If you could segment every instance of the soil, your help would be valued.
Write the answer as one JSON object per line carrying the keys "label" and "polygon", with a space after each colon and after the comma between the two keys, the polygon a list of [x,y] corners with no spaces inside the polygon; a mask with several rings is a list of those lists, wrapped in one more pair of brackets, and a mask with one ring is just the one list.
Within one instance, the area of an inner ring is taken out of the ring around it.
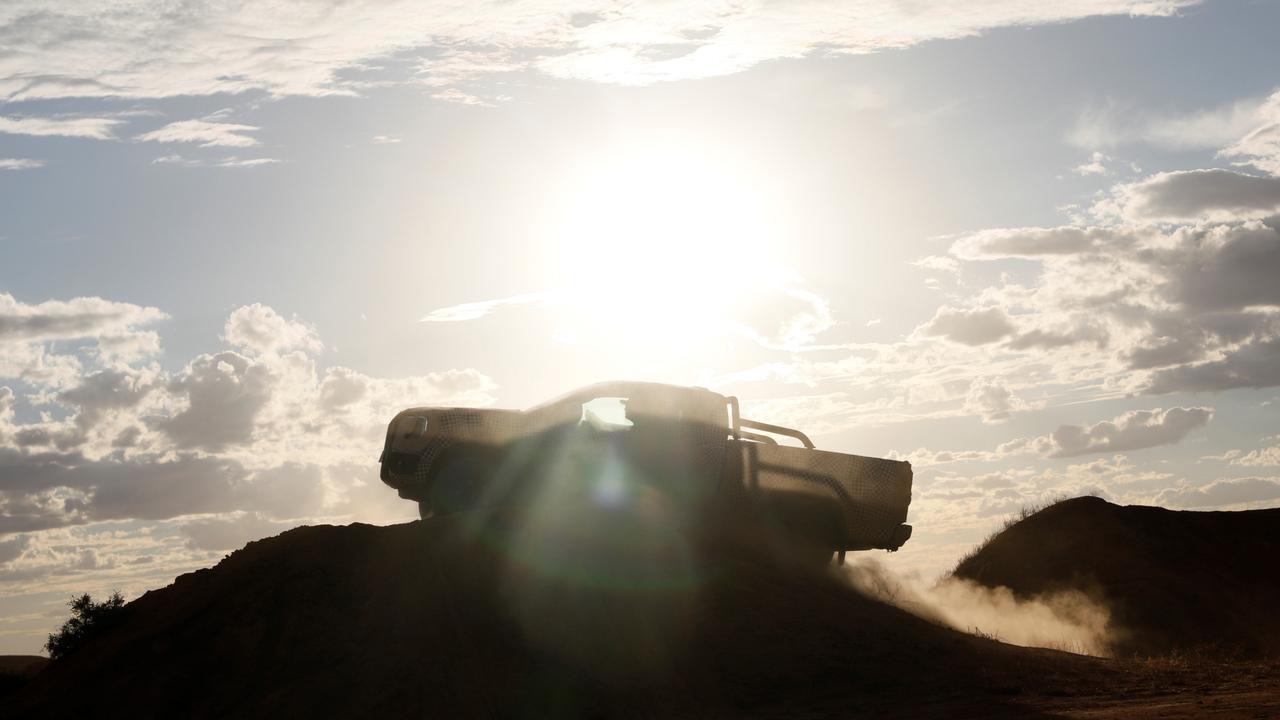
{"label": "soil", "polygon": [[860,594],[828,572],[796,566],[769,548],[735,537],[691,537],[628,551],[594,546],[579,536],[556,537],[471,527],[467,522],[430,521],[383,527],[364,525],[303,527],[247,545],[212,568],[189,574],[128,604],[123,622],[47,668],[0,706],[0,717],[188,718],[321,717],[1097,717],[1280,717],[1280,666],[1259,659],[1228,662],[1186,654],[1153,660],[1105,659],[1007,645],[941,627]]}
{"label": "soil", "polygon": [[1115,632],[1112,654],[1123,656],[1165,656],[1176,653],[1262,659],[1280,657],[1280,509],[1227,512],[1174,511],[1149,506],[1119,506],[1092,496],[1058,502],[1006,528],[958,566],[954,574],[990,586],[1005,586],[1024,598],[1064,589],[1079,589],[1097,598],[1110,609]]}

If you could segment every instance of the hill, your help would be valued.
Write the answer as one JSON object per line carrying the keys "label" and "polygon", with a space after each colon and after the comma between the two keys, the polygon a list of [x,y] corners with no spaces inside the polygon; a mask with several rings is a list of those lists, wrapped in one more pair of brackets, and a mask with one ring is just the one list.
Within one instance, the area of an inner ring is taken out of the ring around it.
{"label": "hill", "polygon": [[1280,573],[1276,569],[1280,551],[1280,509],[1227,512],[1173,511],[1157,507],[1119,506],[1094,497],[1081,497],[1056,503],[1008,527],[959,564],[954,574],[990,587],[1005,586],[1024,598],[1064,589],[1079,589],[1097,597],[1110,608],[1113,628],[1112,650],[1115,654],[1150,656],[1189,651],[1241,657],[1280,657]]}
{"label": "hill", "polygon": [[1047,717],[1085,709],[1094,717],[1200,717],[1206,697],[1226,708],[1280,713],[1280,687],[1273,667],[1152,666],[1011,646],[944,628],[858,593],[833,572],[805,571],[775,559],[769,548],[721,538],[686,538],[624,548],[595,545],[583,537],[500,532],[435,521],[382,527],[364,525],[304,527],[249,544],[213,567],[184,576],[127,604],[122,622],[41,672],[0,707],[3,718],[556,717]]}
{"label": "hill", "polygon": [[[798,571],[758,553],[727,551],[670,573],[613,554],[613,573],[565,574],[491,536],[437,523],[304,527],[244,547],[213,568],[189,574],[128,604],[123,624],[41,673],[3,709],[11,717],[165,717],[422,716],[632,716],[867,713],[912,716],[1023,714],[1020,696],[1047,691],[1059,696],[1099,673],[1101,660],[1008,646],[943,628],[854,592],[832,575]],[[574,567],[607,569],[587,560]]]}
{"label": "hill", "polygon": [[43,656],[21,655],[10,655],[8,656],[0,656],[0,698],[4,698],[23,687],[49,663],[49,659]]}

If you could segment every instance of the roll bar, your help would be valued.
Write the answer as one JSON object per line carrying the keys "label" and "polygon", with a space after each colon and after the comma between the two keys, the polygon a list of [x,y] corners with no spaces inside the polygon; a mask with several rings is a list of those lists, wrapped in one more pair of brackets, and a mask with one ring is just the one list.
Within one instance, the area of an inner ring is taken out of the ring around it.
{"label": "roll bar", "polygon": [[734,439],[744,438],[755,441],[777,444],[775,439],[756,433],[742,430],[748,428],[774,434],[793,438],[799,441],[808,449],[815,449],[814,443],[801,431],[780,426],[747,419],[741,417],[738,399],[734,396],[728,396],[727,400],[730,412],[731,432]]}

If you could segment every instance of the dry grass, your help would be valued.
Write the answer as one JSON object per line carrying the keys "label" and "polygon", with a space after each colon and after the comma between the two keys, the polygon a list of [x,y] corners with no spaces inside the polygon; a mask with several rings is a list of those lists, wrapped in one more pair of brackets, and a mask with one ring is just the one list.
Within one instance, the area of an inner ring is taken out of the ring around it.
{"label": "dry grass", "polygon": [[954,575],[959,567],[979,553],[998,536],[1019,523],[1038,513],[1062,502],[1072,499],[1072,496],[1064,495],[1056,495],[1042,501],[1023,506],[1016,512],[1005,518],[997,528],[992,531],[979,543],[966,553],[957,561],[950,574]]}

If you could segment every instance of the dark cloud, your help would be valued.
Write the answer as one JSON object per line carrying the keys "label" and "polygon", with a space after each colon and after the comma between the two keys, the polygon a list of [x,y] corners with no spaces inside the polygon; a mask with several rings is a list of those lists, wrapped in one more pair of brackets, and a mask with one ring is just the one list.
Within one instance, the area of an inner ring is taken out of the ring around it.
{"label": "dark cloud", "polygon": [[1255,176],[1222,169],[1208,169],[1158,173],[1139,182],[1118,186],[1113,192],[1113,200],[1106,201],[1099,209],[1114,212],[1131,221],[1188,221],[1258,217],[1280,212],[1280,177]]}
{"label": "dark cloud", "polygon": [[1177,392],[1213,392],[1238,388],[1259,388],[1280,385],[1280,337],[1255,340],[1233,349],[1222,359],[1203,363],[1166,368],[1155,372],[1143,388],[1144,393],[1155,395]]}
{"label": "dark cloud", "polygon": [[171,384],[170,390],[189,398],[189,407],[175,416],[155,423],[179,448],[219,451],[229,446],[248,443],[252,438],[255,418],[271,396],[274,378],[270,369],[234,352],[227,351],[212,355],[202,355],[192,362],[180,377]]}
{"label": "dark cloud", "polygon": [[1064,458],[1092,454],[1129,451],[1177,443],[1195,429],[1205,426],[1213,416],[1213,409],[1205,407],[1175,407],[1167,410],[1137,411],[1128,412],[1110,421],[1101,422],[1091,426],[1065,425],[1046,438],[1042,438],[1040,444],[1047,449],[1047,457]]}
{"label": "dark cloud", "polygon": [[1266,222],[1254,222],[1190,233],[1185,243],[1171,250],[1152,250],[1145,254],[1155,266],[1165,265],[1169,270],[1164,292],[1169,299],[1186,307],[1198,310],[1227,310],[1263,305],[1280,306],[1280,230],[1280,221],[1274,218]]}
{"label": "dark cloud", "polygon": [[957,257],[970,260],[1008,258],[1027,258],[1032,259],[1058,255],[1076,255],[1131,245],[1134,238],[1109,228],[1064,226],[1052,228],[1002,228],[985,230],[960,237],[953,243],[950,252]]}
{"label": "dark cloud", "polygon": [[59,394],[58,399],[61,403],[75,406],[78,410],[75,420],[76,427],[82,434],[96,426],[103,416],[110,411],[136,407],[155,387],[155,382],[134,371],[124,370],[103,370],[83,377],[76,386]]}
{"label": "dark cloud", "polygon": [[29,536],[21,535],[9,539],[0,541],[0,565],[6,564],[20,557],[30,545],[30,540]]}
{"label": "dark cloud", "polygon": [[1280,499],[1280,478],[1246,477],[1247,478],[1220,479],[1201,487],[1182,487],[1163,490],[1155,497],[1155,503],[1162,506],[1195,508],[1224,506]]}
{"label": "dark cloud", "polygon": [[997,423],[1008,419],[1013,412],[1026,409],[1028,405],[998,380],[979,380],[972,383],[965,404],[965,409],[980,416],[984,423]]}
{"label": "dark cloud", "polygon": [[88,521],[131,518],[160,519],[190,514],[236,510],[238,494],[247,474],[239,464],[226,460],[183,456],[169,462],[147,457],[136,461],[90,460],[77,453],[26,453],[0,448],[0,476],[7,480],[0,492],[4,507],[0,515],[0,533],[81,524]]}
{"label": "dark cloud", "polygon": [[1036,329],[1021,333],[1008,342],[1008,347],[1018,350],[1041,349],[1055,349],[1085,342],[1092,343],[1101,349],[1107,345],[1109,334],[1105,327],[1093,322],[1086,322],[1075,327],[1061,331],[1051,331]]}
{"label": "dark cloud", "polygon": [[1015,328],[1009,318],[1001,308],[993,307],[966,310],[944,307],[939,309],[931,320],[916,330],[924,336],[941,337],[954,342],[973,346],[994,343],[1014,333]]}

